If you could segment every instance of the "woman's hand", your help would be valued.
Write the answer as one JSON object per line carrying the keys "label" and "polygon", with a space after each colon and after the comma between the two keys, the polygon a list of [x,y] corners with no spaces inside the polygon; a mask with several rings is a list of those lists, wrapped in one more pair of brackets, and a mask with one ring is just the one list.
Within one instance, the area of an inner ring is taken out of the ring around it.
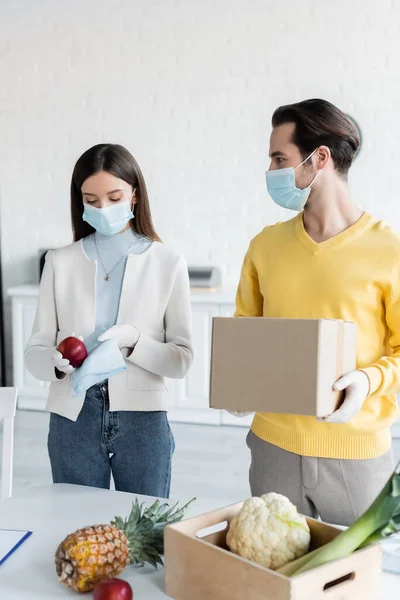
{"label": "woman's hand", "polygon": [[112,327],[98,337],[98,342],[103,342],[112,339],[116,340],[119,348],[134,348],[140,338],[140,334],[139,330],[135,327],[127,324],[128,325],[116,325]]}
{"label": "woman's hand", "polygon": [[58,351],[56,347],[55,347],[51,355],[51,359],[57,375],[58,377],[57,371],[63,374],[63,375],[70,374],[75,370],[70,364],[70,360],[63,358],[62,354]]}
{"label": "woman's hand", "polygon": [[[63,357],[62,353],[58,351],[57,347],[54,347],[53,351],[51,354],[51,358],[56,374],[59,379],[62,379],[65,375],[70,374],[76,369],[71,365],[69,360]],[[83,336],[77,336],[75,332],[72,332],[69,337],[75,337],[81,341],[83,341]]]}

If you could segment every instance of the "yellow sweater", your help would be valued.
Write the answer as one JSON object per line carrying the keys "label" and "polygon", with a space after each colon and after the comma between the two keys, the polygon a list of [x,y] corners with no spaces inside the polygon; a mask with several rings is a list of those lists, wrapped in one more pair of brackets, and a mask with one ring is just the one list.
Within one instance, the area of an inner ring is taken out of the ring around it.
{"label": "yellow sweater", "polygon": [[365,371],[370,380],[370,393],[360,413],[347,424],[322,423],[311,417],[262,413],[256,414],[251,429],[259,437],[290,452],[306,456],[351,459],[373,458],[384,454],[389,448],[391,441],[389,429],[399,415],[395,393],[400,392],[400,237],[387,226],[365,213],[356,224],[333,238],[321,243],[314,242],[305,231],[302,214],[291,220],[268,227],[252,240],[244,261],[236,301],[236,317],[261,316],[277,318],[332,318],[355,322],[358,326],[357,367]]}

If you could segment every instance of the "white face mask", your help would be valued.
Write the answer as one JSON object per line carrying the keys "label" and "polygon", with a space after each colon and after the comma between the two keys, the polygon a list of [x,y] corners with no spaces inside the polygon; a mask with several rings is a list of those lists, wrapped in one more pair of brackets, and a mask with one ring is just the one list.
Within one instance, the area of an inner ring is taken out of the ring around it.
{"label": "white face mask", "polygon": [[316,149],[301,163],[295,168],[291,167],[283,169],[279,169],[266,172],[266,177],[267,187],[269,194],[275,203],[281,207],[299,212],[304,208],[308,199],[312,186],[322,171],[320,169],[308,187],[301,189],[296,187],[295,178],[295,170],[307,162],[315,153]]}
{"label": "white face mask", "polygon": [[85,203],[83,215],[83,220],[90,224],[97,231],[102,234],[108,236],[116,235],[126,227],[130,220],[134,218],[134,215],[131,208],[130,200],[126,200],[103,208],[97,208]]}

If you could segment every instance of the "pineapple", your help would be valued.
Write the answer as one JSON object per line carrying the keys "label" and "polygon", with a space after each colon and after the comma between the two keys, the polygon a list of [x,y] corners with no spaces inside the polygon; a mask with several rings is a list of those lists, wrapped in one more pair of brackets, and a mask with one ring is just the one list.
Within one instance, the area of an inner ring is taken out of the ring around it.
{"label": "pineapple", "polygon": [[168,504],[162,504],[157,500],[149,507],[144,510],[136,497],[129,517],[125,520],[118,516],[110,524],[85,527],[67,536],[57,549],[55,557],[56,568],[60,581],[79,592],[90,592],[99,581],[119,575],[129,564],[140,566],[149,563],[157,568],[158,564],[163,565],[162,557],[164,549],[164,527],[182,519],[192,501],[178,509],[176,504],[170,508]]}

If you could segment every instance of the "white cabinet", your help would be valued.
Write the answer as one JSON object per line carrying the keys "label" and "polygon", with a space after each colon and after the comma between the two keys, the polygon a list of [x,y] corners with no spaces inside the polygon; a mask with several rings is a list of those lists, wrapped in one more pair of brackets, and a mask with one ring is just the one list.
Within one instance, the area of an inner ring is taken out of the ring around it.
{"label": "white cabinet", "polygon": [[211,339],[212,317],[220,315],[220,309],[218,303],[197,303],[193,298],[192,303],[192,338],[194,350],[194,358],[192,366],[186,378],[181,382],[181,386],[175,384],[174,394],[171,400],[170,419],[195,423],[219,424],[221,419],[219,411],[209,410],[209,382]]}
{"label": "white cabinet", "polygon": [[[234,303],[235,289],[218,291],[193,291],[191,296],[192,300],[194,361],[191,370],[184,380],[167,380],[167,384],[170,401],[170,420],[194,423],[245,425],[245,421],[232,417],[222,411],[210,410],[209,405],[209,382],[212,320],[214,316],[232,316],[234,311]],[[14,379],[14,385],[19,388],[19,408],[41,410],[45,407],[48,385],[33,378],[26,370],[24,364],[24,347],[31,333],[35,315],[38,296],[38,286],[21,286],[8,290],[12,300]]]}
{"label": "white cabinet", "polygon": [[217,305],[208,304],[200,305],[195,304],[192,309],[193,337],[193,343],[195,350],[193,363],[190,371],[185,381],[185,394],[186,398],[185,402],[192,408],[203,408],[208,398],[209,386],[209,377],[210,355],[212,319],[219,314]]}

